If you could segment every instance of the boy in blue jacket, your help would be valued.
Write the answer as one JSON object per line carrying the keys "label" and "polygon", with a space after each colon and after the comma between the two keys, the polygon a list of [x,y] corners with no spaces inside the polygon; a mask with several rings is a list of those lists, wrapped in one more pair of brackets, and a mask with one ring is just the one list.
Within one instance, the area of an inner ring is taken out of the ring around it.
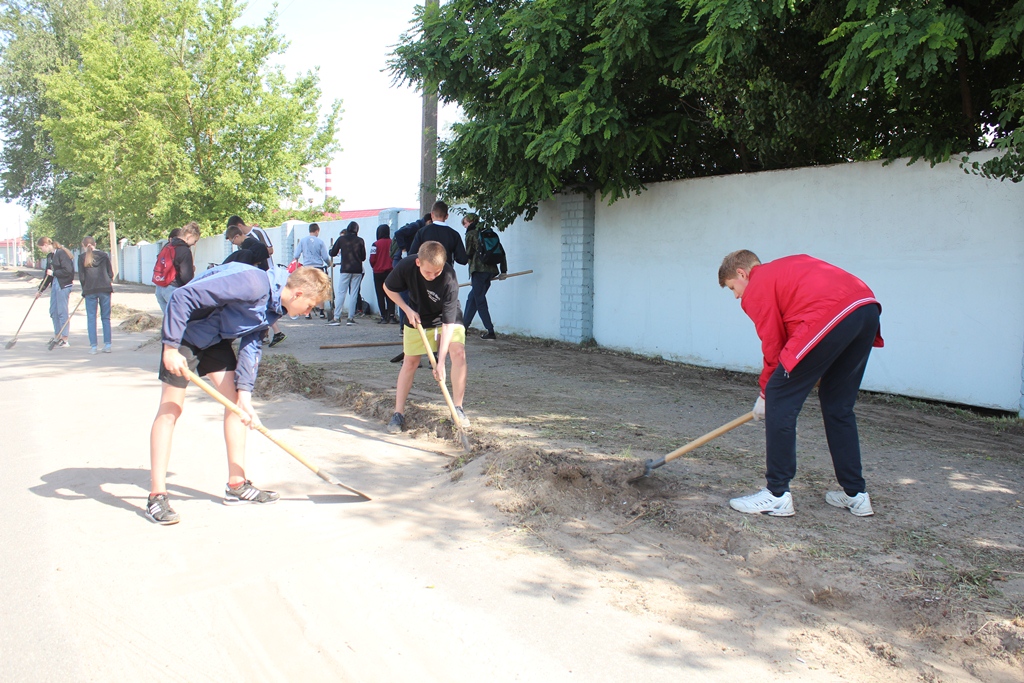
{"label": "boy in blue jacket", "polygon": [[[246,430],[260,424],[251,400],[261,354],[261,338],[264,331],[284,315],[305,315],[330,295],[330,285],[324,272],[311,268],[300,268],[290,275],[282,269],[274,268],[267,271],[239,263],[229,263],[206,271],[172,293],[168,303],[162,331],[163,351],[158,375],[162,383],[160,405],[151,430],[151,490],[147,505],[147,517],[159,524],[176,524],[180,517],[169,505],[165,481],[174,427],[182,411],[189,369],[201,376],[209,376],[218,391],[243,410],[245,418],[225,409],[224,430],[228,462],[228,481],[223,502],[227,505],[250,503],[272,503],[278,499],[278,493],[259,490],[245,478],[244,465]],[[231,342],[240,340],[237,359]]]}

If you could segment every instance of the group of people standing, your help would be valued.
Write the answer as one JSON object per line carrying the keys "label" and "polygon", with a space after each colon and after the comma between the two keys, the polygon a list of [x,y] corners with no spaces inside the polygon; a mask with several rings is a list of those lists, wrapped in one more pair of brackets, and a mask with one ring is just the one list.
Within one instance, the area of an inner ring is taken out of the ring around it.
{"label": "group of people standing", "polygon": [[[78,273],[87,314],[87,329],[91,355],[98,353],[97,312],[102,325],[104,353],[112,353],[112,347],[110,314],[113,274],[112,264],[108,253],[96,249],[96,239],[88,235],[81,242],[82,252],[78,259]],[[69,348],[70,316],[69,299],[76,271],[72,252],[51,238],[42,236],[36,243],[39,248],[46,256],[44,277],[36,294],[37,300],[47,289],[51,290],[49,311],[54,331],[53,341],[57,347]]]}

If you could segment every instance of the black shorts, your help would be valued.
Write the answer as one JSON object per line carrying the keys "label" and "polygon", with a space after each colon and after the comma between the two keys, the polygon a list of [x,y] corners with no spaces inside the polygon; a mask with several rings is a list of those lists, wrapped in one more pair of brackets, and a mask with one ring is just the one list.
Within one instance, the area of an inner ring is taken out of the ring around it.
{"label": "black shorts", "polygon": [[[188,361],[188,368],[200,376],[205,376],[210,373],[229,371],[234,371],[237,366],[237,359],[232,344],[232,340],[225,339],[209,347],[202,349],[183,341],[178,350]],[[183,388],[188,387],[189,379],[172,374],[164,366],[161,354],[158,376],[161,381],[174,387]]]}

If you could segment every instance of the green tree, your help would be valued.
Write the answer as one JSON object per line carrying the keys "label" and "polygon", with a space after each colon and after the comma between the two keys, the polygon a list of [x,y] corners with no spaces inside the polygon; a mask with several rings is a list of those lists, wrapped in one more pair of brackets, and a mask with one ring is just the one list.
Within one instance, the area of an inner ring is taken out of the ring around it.
{"label": "green tree", "polygon": [[[898,88],[887,87],[884,73],[855,68],[857,60],[875,63],[882,59],[856,37],[858,30],[874,30],[869,20],[857,29],[854,15],[881,11],[881,0],[830,1],[670,0],[454,0],[435,10],[418,9],[411,31],[403,36],[389,63],[397,82],[438,82],[441,101],[459,103],[465,115],[441,146],[440,192],[446,197],[470,202],[499,227],[523,213],[531,218],[540,202],[563,190],[596,193],[611,201],[641,190],[646,183],[677,178],[902,156],[941,161],[957,150],[971,150],[1012,135],[1018,122],[992,111],[999,101],[1019,100],[1019,32],[1006,29],[1014,15],[1008,10],[976,30],[978,35],[1005,35],[1003,42],[966,55],[975,67],[985,62],[985,77],[974,79],[974,118],[965,120],[959,105],[959,79],[897,77]],[[925,41],[917,60],[925,68],[935,59],[949,65],[943,44]],[[937,13],[942,1],[899,2]],[[910,60],[892,66],[915,76]],[[965,26],[976,8],[965,2]],[[922,35],[907,35],[904,47]]]}
{"label": "green tree", "polygon": [[[258,218],[277,206],[281,199],[299,193],[309,165],[323,165],[337,149],[334,138],[341,102],[335,102],[321,121],[318,103],[320,92],[315,70],[290,80],[269,61],[286,48],[272,15],[259,27],[238,26],[242,4],[233,0],[119,0],[84,6],[78,30],[69,39],[72,49],[62,54],[57,68],[46,69],[37,80],[39,110],[19,121],[0,109],[6,131],[28,131],[48,143],[42,149],[37,141],[32,147],[49,167],[40,174],[49,179],[50,191],[26,192],[26,183],[4,182],[7,195],[48,204],[40,219],[56,218],[56,206],[72,210],[82,236],[114,217],[122,236],[151,239],[165,234],[168,228],[194,219],[218,231],[225,216],[240,212]],[[49,0],[37,0],[36,11],[9,17],[12,26],[28,17],[50,17]],[[30,48],[22,33],[9,32],[8,46]],[[55,33],[52,19],[40,22],[43,34]],[[29,168],[12,158],[5,170]]]}

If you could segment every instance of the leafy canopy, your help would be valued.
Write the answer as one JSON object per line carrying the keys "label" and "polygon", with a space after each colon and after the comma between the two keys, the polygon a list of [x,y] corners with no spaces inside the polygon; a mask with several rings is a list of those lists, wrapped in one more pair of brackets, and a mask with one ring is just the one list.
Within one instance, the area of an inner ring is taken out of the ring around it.
{"label": "leafy canopy", "polygon": [[540,202],[564,190],[598,194],[611,201],[642,190],[646,183],[670,179],[901,156],[941,163],[953,154],[998,145],[1004,154],[975,170],[992,177],[1021,178],[1024,0],[997,6],[978,0],[825,0],[454,0],[438,8],[418,8],[411,26],[395,49],[389,66],[397,82],[437,84],[440,100],[461,105],[465,116],[441,146],[440,190],[447,198],[468,201],[501,228],[522,213],[532,218]]}

